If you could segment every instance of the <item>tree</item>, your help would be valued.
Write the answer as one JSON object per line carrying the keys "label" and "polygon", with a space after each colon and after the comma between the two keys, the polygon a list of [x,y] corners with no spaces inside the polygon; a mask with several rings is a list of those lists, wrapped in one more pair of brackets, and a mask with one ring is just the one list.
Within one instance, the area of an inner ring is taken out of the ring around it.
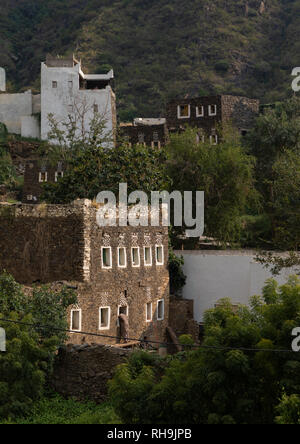
{"label": "tree", "polygon": [[[29,412],[32,406],[34,401],[40,399],[44,391],[44,386],[48,367],[49,355],[53,355],[57,346],[57,338],[53,336],[41,344],[39,336],[37,332],[29,326],[23,324],[34,322],[32,316],[28,315],[20,315],[16,313],[12,313],[6,316],[13,322],[9,323],[0,321],[1,327],[5,328],[6,334],[6,353],[0,353],[0,417],[4,418],[22,416]],[[4,314],[0,314],[1,319]]]}
{"label": "tree", "polygon": [[102,191],[113,191],[117,197],[119,191],[119,183],[128,183],[128,192],[139,190],[149,193],[156,190],[164,190],[168,185],[168,178],[164,167],[165,157],[165,150],[153,149],[138,145],[131,147],[125,143],[114,148],[90,147],[79,151],[70,162],[63,178],[57,184],[47,184],[43,186],[45,191],[42,197],[49,203],[66,203],[78,198],[86,198],[93,199]]}
{"label": "tree", "polygon": [[[16,312],[21,316],[31,315],[33,322],[36,325],[35,330],[39,335],[41,342],[54,336],[58,339],[58,345],[63,344],[67,338],[67,334],[63,331],[58,330],[68,330],[67,315],[67,308],[71,305],[77,304],[77,296],[74,291],[64,286],[58,291],[53,290],[50,286],[33,287],[31,294],[25,294],[23,287],[15,281],[12,276],[5,272],[0,275],[0,311],[4,317],[12,312]],[[38,326],[47,326],[46,329]]]}
{"label": "tree", "polygon": [[254,183],[254,158],[247,155],[241,145],[238,135],[233,129],[227,128],[223,130],[221,141],[218,145],[197,142],[197,129],[188,128],[184,133],[171,135],[171,140],[168,148],[168,171],[173,182],[180,191],[205,191],[205,235],[213,237],[223,242],[239,242],[242,225],[241,216],[247,211],[247,207],[257,198]]}
{"label": "tree", "polygon": [[132,360],[118,368],[115,376],[110,385],[113,403],[122,419],[130,423],[223,424],[259,424],[274,423],[283,390],[287,396],[298,395],[300,391],[300,355],[291,351],[292,330],[300,325],[300,280],[296,277],[291,277],[286,284],[280,287],[273,279],[266,282],[262,296],[254,296],[249,307],[240,306],[237,310],[228,299],[221,300],[216,308],[207,311],[204,320],[205,337],[201,349],[180,353],[160,364],[140,361],[138,367]]}

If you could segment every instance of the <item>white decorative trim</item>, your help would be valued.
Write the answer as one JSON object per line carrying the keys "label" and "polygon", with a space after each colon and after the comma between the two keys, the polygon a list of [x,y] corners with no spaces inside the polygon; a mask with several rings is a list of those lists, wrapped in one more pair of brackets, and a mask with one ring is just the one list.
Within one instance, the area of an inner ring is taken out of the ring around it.
{"label": "white decorative trim", "polygon": [[[39,172],[39,182],[42,183],[46,183],[48,180],[48,174],[46,171],[45,173]],[[45,180],[42,179],[42,174],[45,174]]]}
{"label": "white decorative trim", "polygon": [[[146,322],[149,323],[153,321],[153,306],[152,302],[148,302],[150,303],[146,303]],[[152,306],[151,307],[151,319],[148,319],[148,305]]]}
{"label": "white decorative trim", "polygon": [[217,114],[217,105],[209,105],[208,109],[209,115],[210,116],[216,116]]}
{"label": "white decorative trim", "polygon": [[[191,115],[191,105],[178,105],[177,110],[177,118],[180,119],[189,119]],[[181,116],[181,106],[187,106],[188,108],[188,115],[186,116]]]}
{"label": "white decorative trim", "polygon": [[[112,248],[109,246],[102,246],[101,249],[101,254],[102,268],[105,269],[112,269]],[[104,249],[107,250],[109,250],[110,254],[110,265],[108,266],[104,265],[103,258],[103,253]]]}
{"label": "white decorative trim", "polygon": [[[144,253],[144,266],[147,267],[152,267],[153,263],[152,254],[152,247],[150,246],[145,246],[143,247]],[[147,264],[146,261],[146,249],[150,249],[150,263]]]}
{"label": "white decorative trim", "polygon": [[[158,300],[157,303],[157,321],[161,321],[164,320],[165,314],[165,303],[164,299],[160,299],[162,300]],[[159,317],[159,310],[158,308],[160,303],[164,304],[163,305],[163,316],[161,317]]]}
{"label": "white decorative trim", "polygon": [[[81,332],[82,328],[82,310],[80,309],[72,309],[71,312],[70,327],[70,331],[73,332]],[[75,312],[79,312],[79,329],[74,329],[72,328],[73,324],[73,313]]]}
{"label": "white decorative trim", "polygon": [[[118,247],[117,251],[118,253],[118,267],[121,268],[127,268],[127,252],[125,247]],[[120,265],[120,259],[119,261],[120,257],[119,254],[120,250],[124,250],[125,254],[125,265]]]}
{"label": "white decorative trim", "polygon": [[218,136],[216,135],[210,135],[210,144],[213,145],[217,145],[218,143]]}
{"label": "white decorative trim", "polygon": [[[111,307],[109,306],[104,306],[99,308],[99,330],[102,331],[106,330],[110,330],[111,316]],[[105,309],[106,310],[108,310],[108,325],[106,327],[102,327],[101,324],[101,311]]]}
{"label": "white decorative trim", "polygon": [[[162,245],[155,245],[155,255],[156,265],[163,266],[164,264],[164,246]],[[157,249],[160,248],[162,249],[162,262],[159,262],[158,260]]]}
{"label": "white decorative trim", "polygon": [[59,177],[62,178],[63,178],[64,174],[64,172],[63,171],[59,172],[56,171],[55,174],[55,182],[58,182],[58,174],[62,175]]}
{"label": "white decorative trim", "polygon": [[[140,251],[140,247],[132,247],[131,250],[131,259],[132,267],[135,268],[139,268],[141,264]],[[133,250],[136,249],[138,250],[138,257],[139,261],[138,265],[134,265],[133,258]]]}
{"label": "white decorative trim", "polygon": [[[202,105],[200,106],[196,106],[196,116],[197,118],[204,117],[204,106]],[[201,112],[198,111],[201,109]]]}

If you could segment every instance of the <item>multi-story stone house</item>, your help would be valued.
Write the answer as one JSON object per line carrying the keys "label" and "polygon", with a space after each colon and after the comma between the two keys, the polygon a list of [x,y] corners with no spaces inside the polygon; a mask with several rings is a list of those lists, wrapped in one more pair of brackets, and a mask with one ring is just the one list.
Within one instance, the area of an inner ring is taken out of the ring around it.
{"label": "multi-story stone house", "polygon": [[225,124],[232,124],[242,135],[246,135],[248,131],[252,128],[254,121],[259,112],[259,100],[251,99],[244,97],[226,95],[192,98],[176,99],[168,103],[166,117],[169,133],[182,131],[188,126],[199,128],[198,136],[200,141],[208,141],[212,144],[217,144],[219,140],[219,127]]}
{"label": "multi-story stone house", "polygon": [[[155,342],[154,346],[164,341],[169,319],[168,227],[122,227],[116,226],[100,227],[96,222],[97,208],[88,200],[80,200],[68,205],[0,205],[0,272],[5,270],[13,275],[17,281],[30,287],[34,284],[50,283],[54,290],[63,285],[69,285],[78,292],[78,304],[69,308],[68,314],[70,333],[70,343],[117,343],[120,334],[118,320],[119,313],[127,314],[129,321],[129,339],[151,340]],[[91,336],[82,332],[95,334],[101,336]]]}
{"label": "multi-story stone house", "polygon": [[141,145],[154,148],[156,147],[159,148],[166,145],[168,138],[168,131],[166,123],[166,119],[162,118],[135,118],[133,123],[121,124],[120,127],[120,134],[123,139],[131,145]]}

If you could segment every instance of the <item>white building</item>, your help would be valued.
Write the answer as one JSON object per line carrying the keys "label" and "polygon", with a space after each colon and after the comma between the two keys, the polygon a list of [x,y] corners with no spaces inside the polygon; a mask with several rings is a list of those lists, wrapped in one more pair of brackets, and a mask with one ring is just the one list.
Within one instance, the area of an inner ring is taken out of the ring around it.
{"label": "white building", "polygon": [[90,123],[95,114],[99,115],[104,125],[103,131],[106,137],[112,137],[113,144],[116,126],[116,110],[115,95],[112,89],[112,82],[114,78],[113,70],[103,75],[87,75],[82,72],[81,65],[73,56],[68,58],[55,58],[47,55],[46,62],[41,64],[41,94],[33,95],[31,91],[17,94],[6,94],[6,78],[4,69],[0,67],[0,122],[5,124],[9,133],[19,134],[23,137],[39,138],[46,141],[50,130],[49,115],[53,115],[54,120],[60,123],[67,122],[70,117],[75,122],[79,134],[88,133],[90,129]]}
{"label": "white building", "polygon": [[262,294],[262,290],[267,279],[274,278],[281,286],[285,283],[290,275],[295,274],[296,271],[292,268],[283,270],[279,276],[274,276],[259,263],[255,259],[257,252],[249,250],[215,250],[196,250],[192,251],[175,251],[178,256],[183,255],[185,263],[183,269],[187,279],[186,284],[183,290],[183,299],[190,299],[194,301],[194,316],[195,320],[202,323],[205,311],[209,309],[214,308],[220,299],[227,298],[231,299],[232,303],[238,305],[248,305],[252,296]]}
{"label": "white building", "polygon": [[104,132],[106,136],[114,136],[116,125],[116,113],[115,96],[111,85],[114,78],[114,74],[112,70],[106,74],[90,75],[84,74],[81,68],[81,63],[73,58],[55,58],[47,56],[46,62],[41,64],[41,136],[42,140],[47,140],[49,132],[51,128],[49,122],[49,114],[52,114],[56,122],[66,122],[71,118],[76,121],[76,126],[78,129],[78,135],[82,133],[87,134],[90,128],[90,123],[97,112],[103,122],[105,127]]}

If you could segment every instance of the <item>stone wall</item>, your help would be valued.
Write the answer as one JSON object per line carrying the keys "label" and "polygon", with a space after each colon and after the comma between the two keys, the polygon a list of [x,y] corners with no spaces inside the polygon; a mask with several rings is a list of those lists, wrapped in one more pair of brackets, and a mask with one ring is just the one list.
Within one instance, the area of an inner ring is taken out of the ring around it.
{"label": "stone wall", "polygon": [[19,283],[30,284],[37,282],[45,283],[63,280],[83,281],[83,255],[81,246],[84,242],[84,224],[82,208],[76,205],[67,206],[59,205],[0,205],[0,271],[5,270],[13,275]]}
{"label": "stone wall", "polygon": [[194,319],[194,300],[187,300],[175,297],[171,297],[170,301],[169,320],[169,325],[174,331],[178,338],[179,337],[186,334],[191,335],[196,343],[199,339],[199,325]]}
{"label": "stone wall", "polygon": [[124,126],[120,128],[121,135],[133,145],[139,144],[144,144],[149,147],[154,146],[165,146],[168,140],[168,133],[167,126],[163,124],[159,125],[136,125]]}
{"label": "stone wall", "polygon": [[97,402],[102,402],[106,400],[107,396],[107,383],[112,377],[116,366],[125,362],[130,353],[129,351],[112,347],[94,344],[96,345],[89,345],[78,346],[70,345],[60,349],[54,365],[54,373],[52,379],[52,385],[56,392],[65,397],[72,398],[83,401],[90,400]]}

